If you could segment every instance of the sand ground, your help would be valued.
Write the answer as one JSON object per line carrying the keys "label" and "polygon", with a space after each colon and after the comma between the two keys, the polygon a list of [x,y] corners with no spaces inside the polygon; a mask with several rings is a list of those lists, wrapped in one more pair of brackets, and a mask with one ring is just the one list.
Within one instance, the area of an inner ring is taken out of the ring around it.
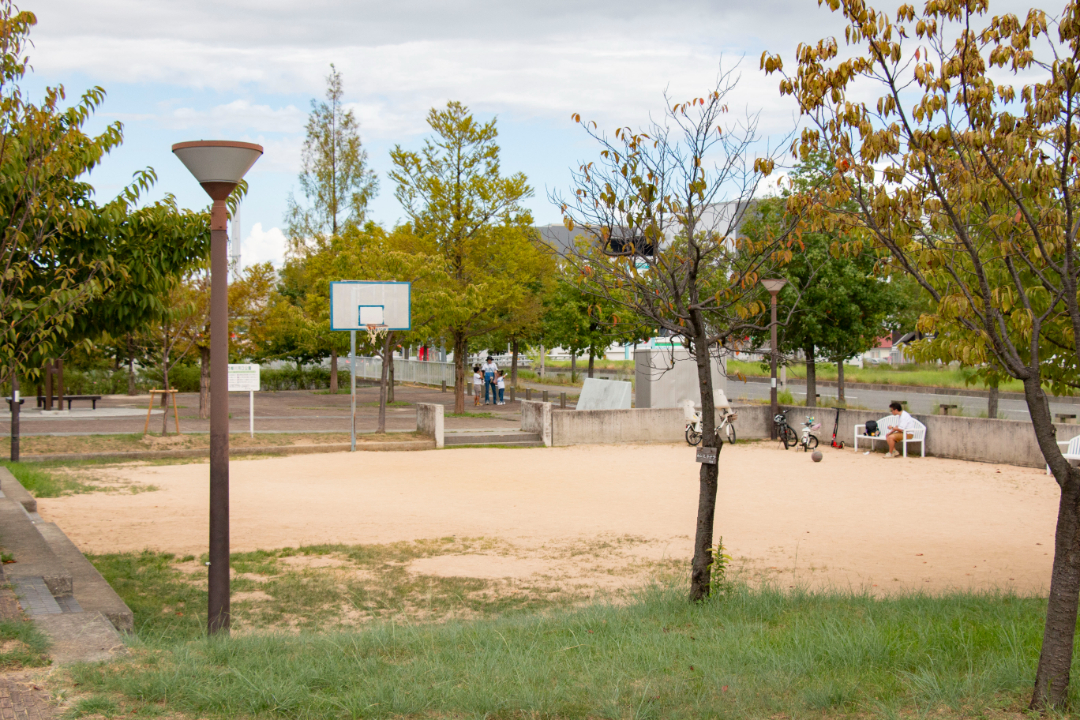
{"label": "sand ground", "polygon": [[[239,551],[328,543],[379,543],[448,536],[497,538],[515,548],[516,563],[485,554],[444,556],[432,564],[441,574],[487,577],[545,571],[551,560],[542,548],[579,546],[585,549],[604,539],[629,539],[633,555],[648,560],[690,560],[698,496],[697,470],[693,450],[684,445],[609,445],[543,449],[460,449],[424,452],[333,454],[236,461],[231,466],[232,549]],[[814,464],[806,453],[782,450],[767,442],[725,446],[721,456],[715,530],[735,559],[735,570],[752,579],[769,578],[777,584],[868,588],[872,591],[1010,588],[1022,592],[1043,593],[1049,584],[1058,493],[1052,478],[1035,469],[930,458],[897,459],[826,449],[824,462]],[[39,501],[41,515],[58,524],[85,551],[97,553],[149,549],[196,555],[207,550],[208,465],[114,467],[104,471],[125,481],[152,484],[157,491],[137,493],[92,493]],[[616,555],[595,558],[597,578]]]}

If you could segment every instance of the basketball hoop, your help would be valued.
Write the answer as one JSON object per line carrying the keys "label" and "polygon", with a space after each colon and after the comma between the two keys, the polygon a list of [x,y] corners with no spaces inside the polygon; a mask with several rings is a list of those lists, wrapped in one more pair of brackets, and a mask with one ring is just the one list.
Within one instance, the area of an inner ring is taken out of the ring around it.
{"label": "basketball hoop", "polygon": [[375,348],[378,348],[378,341],[380,338],[385,336],[388,330],[388,326],[384,324],[368,324],[365,326],[369,337],[369,340]]}

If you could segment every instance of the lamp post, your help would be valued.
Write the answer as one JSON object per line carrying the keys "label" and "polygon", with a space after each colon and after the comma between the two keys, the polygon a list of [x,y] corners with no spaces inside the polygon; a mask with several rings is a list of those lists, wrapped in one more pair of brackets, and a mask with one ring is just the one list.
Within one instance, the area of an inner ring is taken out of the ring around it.
{"label": "lamp post", "polygon": [[257,144],[229,141],[196,141],[174,144],[172,150],[212,198],[211,221],[211,293],[210,314],[211,336],[210,379],[211,402],[210,423],[210,513],[208,591],[208,633],[213,634],[220,632],[228,633],[230,622],[229,595],[229,428],[228,405],[228,281],[227,230],[228,216],[226,200],[264,150]]}
{"label": "lamp post", "polygon": [[[771,296],[771,387],[770,391],[771,417],[775,417],[778,413],[777,367],[778,361],[777,356],[778,352],[777,329],[777,295],[787,282],[783,279],[763,279],[762,283]],[[770,426],[770,435],[773,440],[777,439],[776,426],[773,422]]]}

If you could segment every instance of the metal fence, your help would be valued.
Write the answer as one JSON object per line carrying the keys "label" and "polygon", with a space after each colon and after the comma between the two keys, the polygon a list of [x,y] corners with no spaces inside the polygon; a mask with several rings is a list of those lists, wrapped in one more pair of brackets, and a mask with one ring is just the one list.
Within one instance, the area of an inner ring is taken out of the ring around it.
{"label": "metal fence", "polygon": [[[444,381],[450,386],[454,386],[454,364],[450,363],[394,358],[394,382],[406,382],[438,386]],[[377,380],[381,379],[382,363],[382,358],[357,358],[357,379],[361,378]]]}

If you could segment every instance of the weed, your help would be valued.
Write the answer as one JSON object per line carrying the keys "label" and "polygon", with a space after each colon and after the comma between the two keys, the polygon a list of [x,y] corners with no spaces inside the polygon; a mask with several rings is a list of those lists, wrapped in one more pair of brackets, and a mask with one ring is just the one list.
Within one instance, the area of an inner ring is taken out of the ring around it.
{"label": "weed", "polygon": [[24,488],[34,496],[40,498],[53,498],[65,495],[92,492],[100,489],[92,485],[82,482],[63,473],[50,470],[50,465],[40,464],[14,463],[6,461],[0,461],[0,465],[8,469]]}
{"label": "weed", "polygon": [[120,709],[116,702],[107,696],[101,695],[95,695],[78,700],[69,712],[69,717],[74,718],[79,718],[94,715],[98,715],[110,718],[120,713]]}
{"label": "weed", "polygon": [[0,669],[7,670],[29,667],[47,666],[51,662],[48,653],[49,644],[47,639],[30,620],[22,619],[0,620]]}
{"label": "weed", "polygon": [[710,598],[720,598],[727,594],[730,588],[730,584],[727,575],[727,571],[732,558],[725,550],[722,536],[718,538],[717,543],[711,554],[712,558],[710,564]]}

